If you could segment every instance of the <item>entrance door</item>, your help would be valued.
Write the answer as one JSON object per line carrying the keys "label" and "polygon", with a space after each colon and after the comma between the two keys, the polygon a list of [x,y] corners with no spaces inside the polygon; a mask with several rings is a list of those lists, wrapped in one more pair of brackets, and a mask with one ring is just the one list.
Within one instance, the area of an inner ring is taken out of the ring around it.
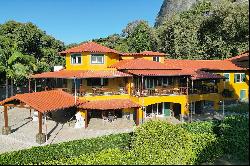
{"label": "entrance door", "polygon": [[170,116],[171,114],[170,107],[170,103],[166,102],[164,102],[163,107],[164,112],[164,116]]}

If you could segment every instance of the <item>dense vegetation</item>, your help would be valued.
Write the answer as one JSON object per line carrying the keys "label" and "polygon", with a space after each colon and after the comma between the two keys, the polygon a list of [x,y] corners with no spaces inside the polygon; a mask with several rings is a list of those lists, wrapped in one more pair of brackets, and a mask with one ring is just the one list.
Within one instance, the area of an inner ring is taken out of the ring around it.
{"label": "dense vegetation", "polygon": [[[13,84],[21,84],[28,81],[22,81],[25,79],[32,73],[38,73],[52,70],[54,65],[61,65],[65,64],[63,56],[58,56],[58,52],[64,50],[65,46],[61,41],[57,40],[51,36],[47,35],[46,33],[30,22],[26,23],[22,23],[14,21],[8,21],[0,26],[0,73],[1,77],[0,81],[0,85],[5,83],[7,88],[10,80],[12,87],[11,93],[13,93]],[[6,96],[8,96],[7,90],[6,88]]]}
{"label": "dense vegetation", "polygon": [[81,165],[92,164],[147,164],[193,164],[210,163],[219,158],[226,155],[242,161],[249,160],[249,120],[248,116],[236,115],[226,117],[224,120],[218,121],[196,122],[176,125],[168,124],[167,122],[158,120],[150,121],[142,125],[132,134],[121,134],[83,140],[73,141],[66,143],[57,144],[41,147],[35,147],[30,149],[7,153],[0,155],[0,164],[52,164],[77,164]]}
{"label": "dense vegetation", "polygon": [[124,52],[128,52],[133,51],[138,52],[148,50],[158,51],[167,53],[169,58],[186,59],[224,59],[238,54],[244,51],[248,50],[249,44],[248,42],[249,38],[248,22],[249,24],[249,6],[248,1],[242,2],[241,3],[228,0],[222,0],[215,3],[208,1],[200,1],[189,10],[174,14],[171,18],[165,20],[165,22],[155,28],[154,27],[150,27],[146,21],[140,20],[134,21],[128,24],[121,35],[118,34],[112,35],[106,38],[96,39],[94,41],[118,50]]}

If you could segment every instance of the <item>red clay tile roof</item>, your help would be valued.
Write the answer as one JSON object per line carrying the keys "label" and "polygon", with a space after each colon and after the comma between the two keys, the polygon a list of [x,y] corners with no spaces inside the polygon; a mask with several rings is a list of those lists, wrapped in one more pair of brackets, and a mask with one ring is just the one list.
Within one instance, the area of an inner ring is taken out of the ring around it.
{"label": "red clay tile roof", "polygon": [[60,109],[69,108],[84,103],[84,101],[81,101],[77,100],[76,104],[74,96],[71,95],[61,90],[52,90],[50,91],[46,91],[30,93],[20,94],[15,95],[0,102],[0,105],[3,105],[8,103],[9,102],[18,100],[24,103],[38,111],[44,113],[42,112],[47,112],[56,110]]}
{"label": "red clay tile roof", "polygon": [[180,60],[169,59],[165,60],[165,62],[166,65],[171,65],[175,67],[175,68],[178,67],[182,69],[188,69],[199,70],[203,69],[214,70],[245,70],[242,68],[237,66],[231,62],[227,60]]}
{"label": "red clay tile roof", "polygon": [[247,52],[244,52],[237,56],[227,59],[229,61],[230,61],[237,66],[240,67],[247,69],[249,69],[249,51],[245,51]]}
{"label": "red clay tile roof", "polygon": [[193,74],[191,77],[192,80],[205,79],[224,79],[225,77],[218,74],[215,74],[203,71],[196,71],[196,74]]}
{"label": "red clay tile roof", "polygon": [[129,99],[112,99],[108,100],[100,100],[90,101],[79,106],[79,108],[88,109],[97,109],[102,110],[117,109],[132,108],[136,108],[140,107],[140,105],[136,103],[135,103]]}
{"label": "red clay tile roof", "polygon": [[110,66],[112,68],[121,69],[119,70],[126,69],[180,69],[180,67],[175,67],[171,65],[173,64],[166,65],[162,63],[149,60],[143,59],[144,58],[140,58],[136,59],[122,60]]}
{"label": "red clay tile roof", "polygon": [[125,77],[132,77],[132,75],[118,71],[114,70],[62,70],[60,71],[50,72],[46,72],[39,74],[32,75],[31,78],[75,78],[73,77],[80,78],[108,78]]}
{"label": "red clay tile roof", "polygon": [[193,71],[177,70],[128,70],[129,73],[140,76],[181,76],[194,74],[194,72]]}
{"label": "red clay tile roof", "polygon": [[139,55],[146,56],[150,55],[153,56],[164,56],[167,54],[163,53],[150,51],[142,51],[144,52],[136,53],[123,53],[120,55],[127,56],[141,56]]}
{"label": "red clay tile roof", "polygon": [[111,49],[107,47],[101,45],[94,42],[88,42],[83,44],[82,44],[78,46],[70,48],[64,51],[60,52],[60,54],[71,53],[76,53],[87,52],[104,53],[116,53],[118,54],[119,52],[113,49]]}
{"label": "red clay tile roof", "polygon": [[228,60],[240,60],[238,61],[245,60],[249,60],[249,51],[246,51],[242,53],[237,56],[232,57],[227,59]]}

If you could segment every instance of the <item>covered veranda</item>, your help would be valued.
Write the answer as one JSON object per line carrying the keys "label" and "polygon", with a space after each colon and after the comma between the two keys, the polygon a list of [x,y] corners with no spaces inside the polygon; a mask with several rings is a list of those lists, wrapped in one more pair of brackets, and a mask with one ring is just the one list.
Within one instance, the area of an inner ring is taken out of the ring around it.
{"label": "covered veranda", "polygon": [[[136,116],[132,119],[134,119],[137,126],[139,125],[139,109],[140,105],[134,102],[129,99],[111,99],[109,100],[100,100],[90,101],[86,103],[81,104],[79,107],[81,112],[84,114],[85,118],[85,128],[87,128],[91,117],[90,114],[94,112],[100,112],[101,118],[105,120],[106,119],[109,121],[111,121],[115,119],[115,112],[122,111],[124,114],[124,110],[129,110]],[[108,113],[112,112],[112,114],[106,114],[108,111]]]}
{"label": "covered veranda", "polygon": [[130,93],[129,88],[129,79],[132,75],[125,73],[112,69],[108,70],[63,70],[52,72],[46,72],[39,74],[31,75],[29,81],[34,80],[35,88],[35,92],[37,89],[37,85],[38,81],[43,82],[43,87],[39,88],[43,90],[52,89],[61,89],[67,92],[75,95],[81,97],[85,96],[108,95],[117,95],[128,94]]}
{"label": "covered veranda", "polygon": [[[81,102],[69,94],[60,90],[52,90],[50,91],[36,92],[32,93],[18,94],[9,98],[6,99],[0,102],[0,105],[2,105],[4,109],[3,111],[4,113],[4,125],[2,129],[2,135],[6,135],[10,134],[12,130],[11,130],[8,119],[8,107],[16,107],[21,108],[32,109],[38,112],[38,133],[36,136],[36,142],[40,144],[45,143],[46,139],[46,134],[41,131],[43,131],[42,124],[44,114],[46,118],[46,113],[47,113],[73,107],[77,107],[80,104],[84,103],[84,101]],[[45,122],[46,124],[46,120],[45,118]]]}

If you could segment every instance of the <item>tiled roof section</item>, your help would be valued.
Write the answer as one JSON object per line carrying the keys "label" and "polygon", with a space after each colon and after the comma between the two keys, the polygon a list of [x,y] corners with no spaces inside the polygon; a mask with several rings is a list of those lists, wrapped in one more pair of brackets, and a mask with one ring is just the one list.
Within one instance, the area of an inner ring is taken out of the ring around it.
{"label": "tiled roof section", "polygon": [[165,60],[165,62],[166,65],[171,65],[175,67],[175,68],[178,67],[182,69],[188,69],[199,70],[203,69],[214,70],[245,70],[242,68],[237,66],[230,61],[226,60],[180,60],[169,59]]}
{"label": "tiled roof section", "polygon": [[163,56],[167,55],[164,53],[149,51],[142,51],[144,52],[136,53],[123,53],[120,55],[127,56],[141,56],[139,55],[146,56],[150,56],[148,55],[153,56]]}
{"label": "tiled roof section", "polygon": [[94,42],[88,42],[83,44],[82,44],[78,46],[70,48],[64,51],[60,52],[60,54],[71,53],[77,53],[86,52],[103,53],[116,53],[118,54],[119,52],[113,49],[111,49],[107,47],[101,45]]}
{"label": "tiled roof section", "polygon": [[118,109],[132,108],[136,108],[140,107],[140,105],[134,102],[129,99],[111,99],[109,100],[100,100],[90,101],[79,106],[79,108],[88,109],[96,109],[101,110]]}
{"label": "tiled roof section", "polygon": [[76,103],[75,102],[75,98],[71,95],[61,90],[53,90],[49,91],[46,91],[30,93],[20,94],[15,95],[0,102],[0,105],[2,105],[12,101],[16,101],[17,100],[22,102],[33,108],[38,111],[44,113],[42,112],[47,112],[56,110],[60,109],[69,108],[84,103],[84,101],[80,102],[78,99]]}
{"label": "tiled roof section", "polygon": [[179,67],[175,67],[171,65],[173,64],[166,65],[162,63],[149,60],[148,60],[141,58],[137,58],[139,59],[134,59],[124,60],[117,62],[109,67],[123,70],[121,69],[180,69]]}
{"label": "tiled roof section", "polygon": [[239,60],[237,61],[245,60],[249,60],[249,51],[246,51],[237,56],[233,57],[232,57],[226,60]]}
{"label": "tiled roof section", "polygon": [[192,80],[205,79],[224,79],[225,77],[218,74],[215,74],[203,71],[196,71],[196,74],[193,74],[191,77]]}
{"label": "tiled roof section", "polygon": [[125,77],[132,77],[132,75],[118,71],[114,70],[62,70],[60,71],[50,72],[46,72],[39,74],[32,75],[31,78],[75,78],[108,78]]}
{"label": "tiled roof section", "polygon": [[193,71],[177,70],[128,70],[129,73],[140,76],[178,76],[191,75],[195,73]]}
{"label": "tiled roof section", "polygon": [[249,51],[245,51],[247,52],[244,52],[237,56],[227,59],[228,60],[230,61],[237,66],[240,67],[244,68],[249,69]]}

